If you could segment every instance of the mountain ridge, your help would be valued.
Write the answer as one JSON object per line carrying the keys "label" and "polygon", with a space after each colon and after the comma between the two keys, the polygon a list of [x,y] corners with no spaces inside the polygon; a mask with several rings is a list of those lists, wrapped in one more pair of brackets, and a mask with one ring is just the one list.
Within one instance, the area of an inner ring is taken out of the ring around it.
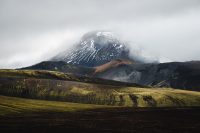
{"label": "mountain ridge", "polygon": [[[76,66],[62,62],[56,62],[50,61],[40,63],[33,66],[32,67],[24,68],[22,69],[37,70],[44,70],[59,71],[68,73],[72,73],[77,75],[81,75],[89,77],[105,79],[112,80],[116,80],[122,82],[136,83],[142,85],[146,86],[159,87],[169,87],[181,89],[184,89],[200,91],[198,88],[200,88],[199,84],[200,80],[200,61],[181,62],[159,63],[135,63],[131,61],[123,60],[114,60],[99,66],[95,67],[90,67]],[[64,65],[59,65],[62,64]]]}

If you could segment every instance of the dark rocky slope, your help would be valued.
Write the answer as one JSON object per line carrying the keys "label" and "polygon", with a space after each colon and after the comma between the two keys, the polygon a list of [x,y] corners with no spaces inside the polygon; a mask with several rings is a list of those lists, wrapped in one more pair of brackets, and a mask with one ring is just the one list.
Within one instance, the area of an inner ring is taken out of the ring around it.
{"label": "dark rocky slope", "polygon": [[77,75],[82,75],[92,77],[96,77],[104,79],[115,80],[119,81],[124,82],[136,83],[141,85],[159,87],[169,87],[182,89],[195,90],[199,91],[200,85],[200,62],[198,61],[184,62],[179,62],[163,63],[157,64],[155,63],[145,64],[130,62],[126,60],[115,60],[96,67],[89,67],[75,66],[68,64],[64,62],[43,62],[38,64],[31,67],[25,68],[23,69],[49,70],[59,71],[76,74]]}
{"label": "dark rocky slope", "polygon": [[196,61],[192,61],[190,62],[173,62],[169,63],[153,64],[124,64],[119,66],[100,73],[98,73],[94,76],[97,77],[126,82],[137,83],[143,85],[155,86],[160,87],[168,87],[185,89],[194,90],[198,90],[199,92],[200,86],[200,62]]}

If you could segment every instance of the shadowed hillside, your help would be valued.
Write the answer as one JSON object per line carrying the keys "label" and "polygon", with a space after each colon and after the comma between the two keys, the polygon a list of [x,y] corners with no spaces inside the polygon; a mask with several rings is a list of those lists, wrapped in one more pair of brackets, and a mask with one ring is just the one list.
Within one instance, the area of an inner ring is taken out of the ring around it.
{"label": "shadowed hillside", "polygon": [[110,80],[98,78],[89,77],[80,75],[78,75],[70,73],[65,73],[57,71],[53,71],[39,70],[14,70],[8,69],[6,70],[0,70],[0,78],[28,78],[45,79],[62,80],[70,81],[74,81],[88,83],[102,84],[106,85],[123,86],[131,86],[144,87],[144,86],[133,83],[129,83],[117,81]]}
{"label": "shadowed hillside", "polygon": [[95,69],[91,67],[86,67],[80,66],[69,64],[63,61],[46,61],[39,63],[32,66],[26,67],[25,68],[21,68],[21,70],[41,70],[58,71],[68,73],[72,73],[78,75],[87,76],[91,76],[89,75],[93,74]]}
{"label": "shadowed hillside", "polygon": [[100,73],[96,73],[95,77],[103,78],[106,79],[110,79],[118,81],[133,83],[137,83],[137,84],[155,87],[164,87],[182,89],[189,90],[200,91],[200,62],[198,61],[193,61],[189,62],[179,62],[163,63],[157,64],[153,63],[147,64],[138,64],[140,63],[132,64],[126,64],[115,67],[106,71],[104,71]]}
{"label": "shadowed hillside", "polygon": [[32,133],[53,133],[57,132],[62,133],[70,132],[91,133],[113,133],[130,133],[135,132],[140,133],[180,133],[198,133],[200,130],[199,125],[200,127],[200,113],[199,115],[200,108],[196,107],[190,108],[137,108],[117,107],[82,104],[49,101],[18,98],[12,97],[0,96],[0,128],[1,132],[6,133],[14,132],[27,133],[27,132]]}

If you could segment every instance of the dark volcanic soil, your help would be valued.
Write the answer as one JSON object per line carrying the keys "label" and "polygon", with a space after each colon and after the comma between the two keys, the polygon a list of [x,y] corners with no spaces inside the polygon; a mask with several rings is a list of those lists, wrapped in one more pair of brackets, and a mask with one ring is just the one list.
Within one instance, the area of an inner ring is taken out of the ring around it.
{"label": "dark volcanic soil", "polygon": [[79,112],[70,113],[48,112],[38,113],[24,114],[13,116],[8,116],[0,117],[0,133],[12,132],[23,133],[21,132],[34,133],[48,133],[52,132],[59,133],[57,132],[74,133],[80,132],[93,133],[120,133],[124,132],[141,133],[187,133],[194,133],[192,132],[200,133],[200,108],[181,108],[177,109],[173,108],[140,108],[136,109],[130,108],[114,108],[106,109],[90,110]]}

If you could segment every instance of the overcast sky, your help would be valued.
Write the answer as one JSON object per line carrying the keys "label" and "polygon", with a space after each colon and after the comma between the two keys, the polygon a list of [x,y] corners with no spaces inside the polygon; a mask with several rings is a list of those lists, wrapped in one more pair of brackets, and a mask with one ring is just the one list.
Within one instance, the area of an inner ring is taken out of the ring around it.
{"label": "overcast sky", "polygon": [[123,39],[133,43],[133,50],[136,43],[143,51],[147,51],[165,60],[178,61],[200,60],[200,0],[0,0],[0,68],[14,68],[26,66],[45,60],[55,55],[60,51],[71,46],[80,39],[83,34],[94,30],[104,30],[113,31],[119,34]]}

